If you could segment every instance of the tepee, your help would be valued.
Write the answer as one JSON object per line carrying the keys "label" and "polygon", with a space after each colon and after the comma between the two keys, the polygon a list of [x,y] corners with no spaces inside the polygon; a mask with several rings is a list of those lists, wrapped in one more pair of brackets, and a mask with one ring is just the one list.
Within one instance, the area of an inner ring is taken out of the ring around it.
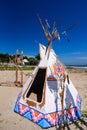
{"label": "tepee", "polygon": [[43,128],[47,128],[58,125],[63,124],[66,122],[69,123],[80,118],[82,114],[81,113],[81,98],[75,87],[69,77],[65,69],[64,65],[60,62],[52,48],[52,42],[49,42],[48,47],[43,46],[45,45],[40,44],[40,55],[41,59],[38,65],[35,69],[32,74],[28,79],[24,85],[21,91],[18,96],[14,109],[15,112],[27,118],[33,122],[37,124]]}
{"label": "tepee", "polygon": [[39,64],[35,69],[32,74],[28,79],[24,85],[19,95],[18,96],[15,106],[14,111],[25,117],[39,125],[43,128],[47,128],[62,123],[60,122],[64,123],[65,121],[69,123],[71,121],[79,119],[81,116],[81,98],[77,91],[75,87],[72,83],[66,72],[64,67],[60,61],[58,59],[53,49],[51,49],[49,55],[49,59],[48,57],[47,59],[48,55],[45,55],[46,51],[46,47],[42,45],[40,45],[40,51],[41,59]]}

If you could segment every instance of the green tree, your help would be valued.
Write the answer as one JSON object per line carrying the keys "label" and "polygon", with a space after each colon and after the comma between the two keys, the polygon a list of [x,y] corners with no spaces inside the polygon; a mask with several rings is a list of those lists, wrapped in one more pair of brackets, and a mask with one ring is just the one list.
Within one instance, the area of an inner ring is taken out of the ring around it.
{"label": "green tree", "polygon": [[28,59],[30,65],[37,65],[38,64],[38,60],[32,57]]}
{"label": "green tree", "polygon": [[37,54],[35,58],[39,61],[40,61],[40,54],[38,54],[38,56]]}
{"label": "green tree", "polygon": [[7,62],[8,64],[9,60],[9,54],[8,53],[6,54],[0,54],[0,58],[1,62]]}

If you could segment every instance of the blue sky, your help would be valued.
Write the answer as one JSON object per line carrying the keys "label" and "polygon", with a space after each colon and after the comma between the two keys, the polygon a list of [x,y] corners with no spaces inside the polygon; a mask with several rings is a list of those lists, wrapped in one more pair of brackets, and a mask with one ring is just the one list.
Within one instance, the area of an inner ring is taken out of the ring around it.
{"label": "blue sky", "polygon": [[70,43],[68,43],[65,37],[61,35],[61,39],[60,42],[56,41],[53,42],[53,48],[60,59],[63,63],[68,64],[87,64],[87,0],[0,0],[0,53],[4,53],[15,54],[17,48],[18,49],[20,53],[23,49],[25,55],[34,56],[38,54],[39,50],[39,42],[45,45],[47,45],[47,41],[39,22],[37,16],[38,12],[44,24],[46,17],[51,27],[53,26],[54,21],[58,21],[58,32],[60,33],[74,23],[76,22],[80,23],[78,25],[67,32],[70,39]]}

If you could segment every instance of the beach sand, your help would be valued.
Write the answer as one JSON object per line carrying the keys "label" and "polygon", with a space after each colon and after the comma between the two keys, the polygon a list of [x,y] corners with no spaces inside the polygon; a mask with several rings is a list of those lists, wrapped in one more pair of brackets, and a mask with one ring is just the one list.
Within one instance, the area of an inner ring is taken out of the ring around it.
{"label": "beach sand", "polygon": [[[42,128],[25,118],[17,114],[13,111],[17,97],[21,89],[21,87],[18,87],[14,86],[14,84],[10,84],[10,82],[13,83],[15,80],[15,71],[0,71],[0,130],[25,130],[42,130]],[[71,71],[68,70],[69,75],[73,83],[76,87],[81,96],[83,101],[82,104],[82,109],[83,111],[87,111],[87,72]],[[67,128],[66,126],[66,130],[87,130],[87,117],[85,121],[86,124],[81,124],[81,122],[75,124],[69,125]],[[24,71],[24,84],[28,77],[28,76],[25,75],[29,73],[29,71]],[[48,130],[59,130],[55,127],[51,127],[53,128],[49,128]],[[1,84],[1,82],[8,82],[9,84]],[[19,78],[20,76],[20,71],[19,73]],[[20,81],[20,78],[19,79]]]}

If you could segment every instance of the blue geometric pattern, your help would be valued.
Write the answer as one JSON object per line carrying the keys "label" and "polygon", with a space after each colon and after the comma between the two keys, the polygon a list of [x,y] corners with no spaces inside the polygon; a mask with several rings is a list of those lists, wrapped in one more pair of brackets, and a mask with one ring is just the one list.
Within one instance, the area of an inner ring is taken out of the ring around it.
{"label": "blue geometric pattern", "polygon": [[29,111],[23,115],[25,117],[29,119],[30,120],[32,120],[31,112]]}
{"label": "blue geometric pattern", "polygon": [[15,112],[19,113],[20,111],[18,104],[16,104],[14,108],[14,112]]}
{"label": "blue geometric pattern", "polygon": [[[70,121],[70,123],[74,120],[76,120],[80,118],[82,116],[81,111],[76,108],[72,108],[73,113],[74,111],[74,115],[73,117],[72,113],[68,113],[68,115],[66,114],[64,114],[64,120],[63,122],[61,119],[63,119],[61,114],[59,113],[61,112],[57,112],[58,116],[58,119],[56,123],[56,116],[54,120],[51,115],[52,115],[52,113],[46,114],[42,114],[44,113],[39,112],[36,110],[27,106],[25,106],[19,102],[17,102],[17,104],[15,106],[14,111],[19,114],[30,120],[35,123],[39,125],[40,127],[45,128],[49,128],[55,126],[57,123],[59,125],[61,122],[62,121],[63,124],[64,122],[65,121],[67,121],[69,123]],[[65,113],[69,112],[67,111],[69,110],[65,110]],[[36,115],[35,114],[35,113],[40,113]],[[22,105],[24,107],[22,110]],[[48,118],[49,116],[49,120]]]}
{"label": "blue geometric pattern", "polygon": [[45,119],[45,118],[43,119],[39,122],[38,121],[38,125],[42,127],[43,128],[49,128],[53,126],[48,122],[49,121]]}

